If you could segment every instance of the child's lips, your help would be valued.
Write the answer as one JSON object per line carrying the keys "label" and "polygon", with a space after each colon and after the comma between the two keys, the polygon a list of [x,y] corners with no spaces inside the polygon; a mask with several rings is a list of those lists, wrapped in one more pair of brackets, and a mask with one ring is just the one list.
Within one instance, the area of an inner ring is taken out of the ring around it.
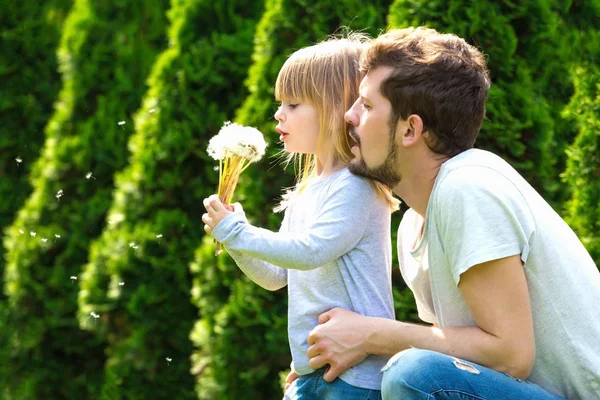
{"label": "child's lips", "polygon": [[285,137],[289,134],[288,133],[284,131],[277,127],[276,130],[280,135],[280,141],[284,141]]}

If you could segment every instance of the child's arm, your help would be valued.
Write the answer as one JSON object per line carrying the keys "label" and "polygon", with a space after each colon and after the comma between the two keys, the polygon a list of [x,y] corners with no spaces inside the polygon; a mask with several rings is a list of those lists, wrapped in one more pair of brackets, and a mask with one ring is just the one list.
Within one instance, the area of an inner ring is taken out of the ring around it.
{"label": "child's arm", "polygon": [[287,270],[268,263],[264,261],[251,257],[241,252],[230,249],[226,247],[227,251],[234,260],[240,269],[255,283],[267,290],[274,291],[282,288],[287,285]]}
{"label": "child's arm", "polygon": [[316,212],[315,222],[303,232],[274,232],[250,225],[243,212],[229,213],[216,197],[211,197],[206,205],[208,213],[205,223],[210,220],[214,222],[209,228],[212,235],[228,249],[241,252],[251,257],[266,261],[283,268],[305,270],[317,268],[340,257],[355,247],[361,238],[365,228],[370,222],[370,210],[379,200],[372,185],[366,180],[351,176],[331,188],[329,196]]}
{"label": "child's arm", "polygon": [[[225,246],[229,254],[234,260],[240,269],[255,283],[267,290],[274,291],[279,289],[287,285],[287,270],[258,259],[250,257],[241,252],[230,249]],[[243,212],[242,206],[238,203],[232,205],[223,205],[222,214],[214,220],[219,222],[221,218],[235,211]],[[206,220],[205,230],[210,234],[212,233],[212,227],[215,222]],[[285,230],[286,226],[287,218],[285,216],[281,228]],[[210,208],[208,204],[208,199],[205,199],[204,204],[208,211]],[[203,220],[208,216],[205,213]]]}

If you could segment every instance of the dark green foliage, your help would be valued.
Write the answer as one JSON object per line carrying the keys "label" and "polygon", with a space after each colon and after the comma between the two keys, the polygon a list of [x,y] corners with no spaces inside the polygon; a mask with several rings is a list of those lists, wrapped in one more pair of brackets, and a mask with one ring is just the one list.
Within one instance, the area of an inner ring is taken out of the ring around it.
{"label": "dark green foliage", "polygon": [[[267,399],[280,397],[282,389],[279,383],[279,372],[289,367],[291,358],[287,341],[287,303],[285,291],[268,292],[247,279],[227,254],[215,259],[213,242],[207,239],[198,250],[191,268],[194,275],[194,301],[200,311],[201,317],[191,335],[198,350],[194,355],[194,370],[198,377],[197,390],[201,399]],[[243,175],[234,200],[242,203],[249,219],[254,225],[278,230],[281,215],[273,215],[272,208],[278,201],[283,188],[293,185],[292,171],[285,174],[272,157],[279,149],[273,116],[277,106],[274,97],[273,90],[278,71],[287,57],[295,50],[322,40],[342,26],[348,26],[352,29],[362,29],[374,36],[384,27],[384,19],[389,2],[385,1],[367,3],[359,1],[316,1],[268,0],[264,14],[257,28],[252,66],[246,84],[251,93],[237,112],[236,123],[258,127],[271,144],[266,157],[257,165],[251,166]]]}
{"label": "dark green foliage", "polygon": [[[206,153],[207,142],[233,114],[247,93],[241,82],[246,76],[251,57],[254,28],[262,10],[255,1],[217,2],[205,0],[174,0],[170,11],[169,48],[160,55],[148,80],[149,89],[135,119],[135,133],[130,140],[130,165],[116,176],[116,189],[103,234],[91,246],[90,259],[82,276],[80,298],[80,320],[84,327],[95,331],[108,342],[106,376],[102,391],[105,398],[142,399],[195,399],[194,378],[190,373],[191,342],[189,336],[197,312],[190,301],[191,280],[189,265],[204,233],[201,218],[203,212],[202,199],[212,193],[217,183],[213,161]],[[98,312],[101,316],[96,325],[85,321],[90,312]]]}
{"label": "dark green foliage", "polygon": [[[6,277],[6,293],[8,297],[8,323],[0,329],[10,329],[10,342],[0,362],[1,374],[6,377],[7,383],[1,390],[3,399],[93,399],[100,395],[100,387],[105,357],[101,341],[88,332],[81,330],[76,317],[79,284],[69,278],[79,274],[82,265],[87,262],[87,250],[91,239],[99,235],[103,220],[110,203],[114,172],[126,165],[126,143],[131,124],[119,127],[117,121],[130,121],[130,116],[139,106],[146,76],[158,51],[164,44],[164,36],[166,0],[154,3],[154,7],[145,7],[146,1],[116,2],[92,2],[88,0],[76,0],[65,23],[58,53],[62,84],[55,111],[45,129],[46,138],[40,157],[33,167],[30,180],[33,191],[5,236],[4,242],[7,252]],[[60,189],[64,196],[56,196]],[[92,317],[87,323],[96,323]],[[87,172],[94,174],[86,179]]]}
{"label": "dark green foliage", "polygon": [[575,93],[569,106],[564,113],[573,119],[579,128],[579,133],[574,142],[567,150],[567,168],[564,175],[565,180],[573,190],[571,199],[567,204],[567,221],[576,232],[592,256],[598,266],[600,263],[600,119],[600,68],[596,65],[588,65],[574,68],[575,84]]}
{"label": "dark green foliage", "polygon": [[480,48],[488,57],[488,66],[491,72],[492,86],[489,96],[486,118],[476,146],[487,149],[500,155],[517,168],[536,189],[548,197],[558,190],[558,174],[555,168],[552,151],[556,127],[564,127],[558,120],[562,108],[568,101],[572,85],[565,77],[568,67],[568,52],[559,52],[565,44],[561,37],[561,20],[553,7],[555,2],[551,0],[539,0],[524,2],[502,1],[487,1],[473,2],[461,0],[442,1],[396,0],[390,10],[389,27],[403,27],[425,25],[443,32],[454,33]]}
{"label": "dark green foliage", "polygon": [[[570,200],[566,204],[566,220],[578,235],[596,263],[600,268],[600,66],[600,26],[582,25],[580,31],[573,34],[573,43],[580,51],[577,64],[572,68],[572,73],[575,83],[575,92],[569,105],[564,109],[564,117],[578,129],[578,133],[574,141],[567,149],[567,167],[563,176],[564,180],[571,189],[572,194]],[[587,5],[596,7],[594,11],[600,12],[600,1],[590,1]]]}
{"label": "dark green foliage", "polygon": [[[0,234],[9,225],[17,211],[31,191],[27,178],[34,160],[38,157],[43,138],[43,129],[52,113],[52,105],[60,88],[60,78],[57,66],[56,51],[60,37],[60,27],[71,5],[72,0],[54,0],[41,2],[37,0],[5,0],[0,13],[0,41],[2,45],[0,52],[0,141]],[[4,270],[4,248],[0,248],[0,277]]]}

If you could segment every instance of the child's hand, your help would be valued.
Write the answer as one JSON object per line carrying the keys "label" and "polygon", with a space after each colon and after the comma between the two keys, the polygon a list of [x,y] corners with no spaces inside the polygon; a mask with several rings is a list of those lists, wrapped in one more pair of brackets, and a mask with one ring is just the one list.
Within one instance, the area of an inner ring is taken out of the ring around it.
{"label": "child's hand", "polygon": [[220,200],[217,195],[212,195],[207,198],[203,200],[203,204],[208,213],[202,215],[202,220],[205,224],[204,229],[207,233],[211,233],[216,225],[227,216],[233,213],[234,209],[231,205],[223,204]]}

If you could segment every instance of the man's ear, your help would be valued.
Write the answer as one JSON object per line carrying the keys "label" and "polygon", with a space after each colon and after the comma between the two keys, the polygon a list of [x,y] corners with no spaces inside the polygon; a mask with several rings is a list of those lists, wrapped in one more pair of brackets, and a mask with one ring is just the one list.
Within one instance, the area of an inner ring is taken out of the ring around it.
{"label": "man's ear", "polygon": [[401,134],[402,142],[403,147],[409,147],[417,143],[421,139],[423,132],[423,122],[420,116],[415,114],[411,114],[407,119],[398,124],[399,128],[401,124],[401,131],[396,134]]}

